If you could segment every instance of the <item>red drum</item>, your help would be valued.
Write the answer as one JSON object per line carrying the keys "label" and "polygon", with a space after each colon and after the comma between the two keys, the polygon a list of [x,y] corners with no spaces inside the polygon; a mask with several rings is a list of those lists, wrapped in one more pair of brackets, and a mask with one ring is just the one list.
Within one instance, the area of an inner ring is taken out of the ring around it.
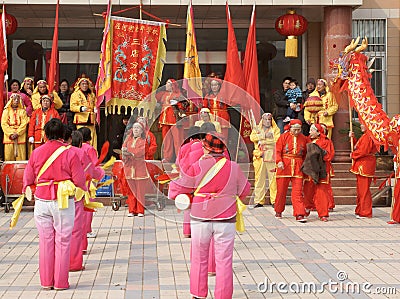
{"label": "red drum", "polygon": [[6,161],[1,164],[0,171],[0,177],[1,185],[3,192],[7,195],[21,195],[23,186],[23,179],[24,171],[26,167],[28,161]]}

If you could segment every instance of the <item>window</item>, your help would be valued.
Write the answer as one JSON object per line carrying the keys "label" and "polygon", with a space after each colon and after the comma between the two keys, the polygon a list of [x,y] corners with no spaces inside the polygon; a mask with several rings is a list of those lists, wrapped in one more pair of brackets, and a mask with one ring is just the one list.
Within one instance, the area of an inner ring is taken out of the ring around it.
{"label": "window", "polygon": [[376,70],[372,74],[371,85],[378,100],[382,105],[384,110],[386,110],[386,45],[386,19],[364,19],[362,20],[353,20],[353,38],[357,38],[359,36],[362,38],[366,36],[368,37],[368,46],[365,53],[371,59],[375,56],[375,61],[371,68]]}

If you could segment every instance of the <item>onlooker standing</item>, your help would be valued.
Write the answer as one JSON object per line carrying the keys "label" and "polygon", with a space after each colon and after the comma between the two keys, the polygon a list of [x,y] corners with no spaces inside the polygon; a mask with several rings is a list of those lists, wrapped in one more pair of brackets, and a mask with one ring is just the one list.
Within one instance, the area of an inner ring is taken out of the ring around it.
{"label": "onlooker standing", "polygon": [[87,78],[80,78],[74,87],[75,91],[72,93],[70,101],[70,111],[75,112],[74,119],[74,123],[77,127],[78,130],[82,127],[86,127],[90,129],[91,133],[91,144],[96,150],[97,146],[97,135],[95,126],[96,122],[96,117],[97,111],[96,106],[96,98],[94,92],[90,87],[94,84]]}
{"label": "onlooker standing", "polygon": [[[355,214],[357,218],[372,218],[372,198],[370,190],[370,185],[375,174],[376,162],[375,152],[377,152],[377,148],[372,139],[366,131],[365,125],[361,124],[361,130],[364,134],[359,139],[355,145],[354,150],[351,154],[351,158],[353,159],[352,167],[350,171],[356,175],[357,181],[357,194]],[[349,132],[349,137],[354,139],[354,132]]]}
{"label": "onlooker standing", "polygon": [[291,79],[289,84],[289,88],[286,92],[285,95],[287,96],[289,104],[287,111],[286,117],[283,122],[286,124],[287,123],[292,119],[297,119],[298,117],[298,113],[299,113],[301,109],[300,108],[302,100],[302,92],[298,86],[298,83],[296,79]]}
{"label": "onlooker standing", "polygon": [[298,116],[299,119],[302,120],[302,133],[306,136],[310,135],[309,134],[310,126],[305,120],[304,115],[304,103],[312,92],[314,91],[316,86],[314,78],[309,78],[307,81],[306,85],[306,89],[302,94],[302,108]]}
{"label": "onlooker standing", "polygon": [[122,147],[122,152],[124,164],[124,168],[126,179],[129,185],[128,195],[128,199],[127,201],[129,209],[128,217],[138,216],[139,217],[143,217],[144,215],[145,195],[149,180],[149,176],[145,162],[146,136],[145,126],[142,123],[136,122],[132,127],[127,136]]}
{"label": "onlooker standing", "polygon": [[333,115],[338,111],[338,105],[334,96],[332,92],[330,92],[326,79],[318,79],[315,91],[310,94],[310,97],[319,97],[322,102],[322,108],[313,116],[305,114],[305,121],[310,125],[313,123],[322,123],[326,125],[328,132],[327,136],[330,140],[332,136],[332,129],[334,126],[333,119]]}
{"label": "onlooker standing", "polygon": [[34,149],[38,147],[45,143],[45,137],[44,126],[50,119],[55,118],[60,118],[58,113],[52,105],[52,98],[47,95],[43,95],[40,100],[41,104],[41,108],[35,110],[32,115],[30,119],[29,127],[28,132],[28,139],[29,143],[34,145]]}
{"label": "onlooker standing", "polygon": [[254,202],[256,208],[261,207],[265,204],[266,186],[266,180],[268,175],[270,195],[270,202],[273,206],[275,203],[277,191],[276,180],[275,145],[280,135],[280,131],[272,117],[272,113],[264,113],[260,122],[251,132],[250,139],[254,143],[253,162],[255,177]]}
{"label": "onlooker standing", "polygon": [[21,96],[17,93],[13,93],[5,106],[2,116],[1,121],[1,126],[4,133],[3,144],[4,142],[4,157],[5,161],[15,161],[26,160],[26,137],[27,133],[26,131],[29,120],[22,102]]}
{"label": "onlooker standing", "polygon": [[289,89],[289,85],[292,78],[290,77],[285,77],[282,82],[282,89],[280,90],[275,91],[273,95],[274,102],[276,106],[276,108],[274,114],[274,118],[276,121],[278,127],[279,127],[281,135],[283,132],[284,134],[284,126],[283,121],[286,116],[287,110],[290,106],[288,99],[286,95],[286,91]]}
{"label": "onlooker standing", "polygon": [[64,79],[60,81],[59,90],[58,94],[63,103],[62,107],[58,109],[58,112],[60,116],[61,121],[65,124],[67,124],[70,129],[73,130],[76,128],[73,122],[74,113],[70,110],[70,99],[71,95],[69,91],[69,85],[68,80]]}

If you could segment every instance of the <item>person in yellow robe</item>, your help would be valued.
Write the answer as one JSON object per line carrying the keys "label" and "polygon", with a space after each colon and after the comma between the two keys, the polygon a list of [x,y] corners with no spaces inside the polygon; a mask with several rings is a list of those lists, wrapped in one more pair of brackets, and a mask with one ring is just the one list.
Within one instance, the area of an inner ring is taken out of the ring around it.
{"label": "person in yellow robe", "polygon": [[273,119],[271,113],[264,113],[260,122],[252,131],[249,139],[254,142],[253,161],[255,176],[254,203],[256,208],[261,207],[265,204],[266,186],[266,180],[268,176],[270,195],[270,202],[273,206],[275,202],[277,191],[276,179],[275,144],[280,135],[280,130]]}
{"label": "person in yellow robe", "polygon": [[32,102],[33,110],[40,109],[41,107],[41,96],[46,95],[48,95],[53,98],[54,107],[55,109],[59,109],[62,107],[63,103],[61,99],[58,95],[56,91],[53,91],[52,95],[49,95],[49,89],[46,81],[44,80],[38,80],[37,85],[34,90],[31,97]]}
{"label": "person in yellow robe", "polygon": [[333,93],[329,91],[329,88],[326,79],[318,79],[317,82],[316,89],[308,97],[319,97],[322,101],[322,108],[316,113],[307,113],[306,108],[304,111],[304,117],[306,122],[310,125],[316,123],[325,124],[327,128],[328,132],[327,136],[330,140],[332,136],[332,129],[334,126],[333,119],[333,115],[337,112],[338,108],[337,102]]}
{"label": "person in yellow robe", "polygon": [[3,141],[4,145],[4,155],[5,161],[15,161],[26,160],[26,135],[27,127],[29,120],[22,102],[21,96],[16,93],[11,95],[9,100],[4,109],[1,120],[1,126],[4,133],[4,137]]}
{"label": "person in yellow robe", "polygon": [[75,113],[73,123],[77,126],[77,130],[82,127],[86,127],[90,129],[92,138],[91,145],[97,150],[97,137],[95,125],[96,120],[96,116],[97,110],[95,105],[96,103],[96,97],[94,92],[91,87],[94,84],[87,78],[80,78],[75,85],[74,91],[71,95],[70,102],[70,110]]}

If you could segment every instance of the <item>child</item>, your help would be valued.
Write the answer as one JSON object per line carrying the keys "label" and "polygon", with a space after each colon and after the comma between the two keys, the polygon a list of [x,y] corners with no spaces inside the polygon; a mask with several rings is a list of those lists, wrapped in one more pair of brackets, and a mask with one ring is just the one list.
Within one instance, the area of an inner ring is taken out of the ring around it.
{"label": "child", "polygon": [[298,86],[298,83],[296,79],[291,79],[293,80],[290,80],[289,88],[286,92],[286,94],[285,94],[288,99],[289,104],[295,104],[297,108],[293,109],[290,107],[293,105],[291,105],[287,108],[287,112],[286,117],[283,122],[285,123],[290,121],[290,119],[296,119],[297,117],[298,112],[301,110],[300,105],[297,100],[298,98],[302,99],[302,92]]}

